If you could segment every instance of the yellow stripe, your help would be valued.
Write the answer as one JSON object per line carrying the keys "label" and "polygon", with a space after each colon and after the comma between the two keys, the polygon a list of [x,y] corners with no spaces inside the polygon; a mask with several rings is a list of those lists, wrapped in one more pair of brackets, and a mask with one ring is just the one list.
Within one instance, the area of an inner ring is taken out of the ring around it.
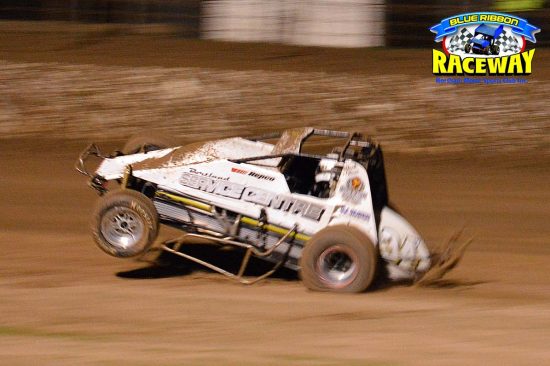
{"label": "yellow stripe", "polygon": [[[211,212],[212,210],[212,206],[193,200],[175,195],[164,192],[157,192],[156,195],[161,197],[163,196],[170,199],[174,201],[180,202],[193,207],[206,211]],[[262,227],[267,230],[281,235],[285,235],[288,231],[288,229],[273,225],[267,224]],[[240,222],[253,226],[257,226],[261,225],[259,221],[249,217],[241,217]],[[299,233],[293,232],[294,234],[293,236],[297,239],[301,241],[307,241],[312,237]]]}
{"label": "yellow stripe", "polygon": [[211,206],[197,201],[178,196],[174,195],[164,192],[157,192],[156,195],[159,196],[163,196],[175,201],[180,202],[193,207],[206,211],[210,212],[212,208]]}
{"label": "yellow stripe", "polygon": [[[281,227],[269,224],[267,224],[263,226],[263,228],[269,231],[274,232],[278,234],[285,235],[288,231],[289,230]],[[254,226],[259,226],[261,223],[257,220],[248,217],[244,217],[239,220],[243,223]],[[291,236],[295,236],[296,239],[303,241],[308,241],[310,238],[310,236],[294,232],[293,231],[294,235],[291,234]]]}

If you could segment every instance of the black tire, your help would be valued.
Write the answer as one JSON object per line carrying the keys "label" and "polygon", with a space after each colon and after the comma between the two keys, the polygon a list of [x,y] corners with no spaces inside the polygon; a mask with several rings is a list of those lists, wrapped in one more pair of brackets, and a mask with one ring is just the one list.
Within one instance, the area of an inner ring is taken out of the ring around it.
{"label": "black tire", "polygon": [[472,47],[470,43],[467,43],[464,48],[465,53],[470,53]]}
{"label": "black tire", "polygon": [[326,228],[318,232],[305,244],[300,261],[300,275],[305,286],[311,290],[356,293],[366,291],[374,281],[377,272],[378,254],[377,249],[365,234],[353,227],[342,225],[337,225]]}
{"label": "black tire", "polygon": [[491,53],[490,47],[488,46],[484,48],[483,49],[483,53],[486,55],[490,55]]}
{"label": "black tire", "polygon": [[122,150],[123,154],[127,155],[146,152],[162,149],[178,145],[175,141],[170,138],[157,133],[141,133],[133,136],[127,141]]}
{"label": "black tire", "polygon": [[159,225],[158,214],[151,200],[144,195],[136,191],[127,189],[110,191],[99,199],[94,209],[91,227],[94,239],[99,248],[108,254],[116,257],[127,258],[139,256],[147,252],[158,236]]}
{"label": "black tire", "polygon": [[500,49],[498,45],[495,45],[491,46],[491,51],[493,55],[498,55],[500,51]]}

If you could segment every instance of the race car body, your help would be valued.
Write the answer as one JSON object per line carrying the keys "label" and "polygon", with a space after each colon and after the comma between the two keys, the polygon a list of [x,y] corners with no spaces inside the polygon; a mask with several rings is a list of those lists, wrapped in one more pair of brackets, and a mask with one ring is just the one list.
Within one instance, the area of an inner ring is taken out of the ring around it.
{"label": "race car body", "polygon": [[474,37],[467,42],[464,47],[466,53],[472,52],[476,54],[497,55],[499,54],[500,50],[499,46],[495,42],[498,38],[503,32],[503,25],[496,27],[484,24],[482,24],[475,29]]}
{"label": "race car body", "polygon": [[[431,255],[423,239],[405,219],[389,207],[382,151],[376,143],[355,133],[302,128],[284,131],[276,144],[270,144],[259,139],[231,138],[126,155],[119,153],[106,157],[93,144],[80,156],[78,170],[90,176],[92,184],[102,195],[95,211],[93,229],[95,241],[105,252],[118,257],[136,257],[150,251],[156,238],[159,223],[178,228],[190,235],[208,238],[221,243],[239,246],[247,250],[246,256],[255,255],[299,272],[307,287],[316,290],[358,292],[368,288],[382,268],[392,280],[417,278],[431,268]],[[324,154],[306,154],[301,151],[304,141],[313,135],[342,139],[341,145]],[[85,160],[89,154],[98,155],[103,159],[93,175],[85,171]],[[178,247],[164,243],[161,248],[219,270],[214,266],[180,252]],[[107,193],[106,186],[109,181],[117,181],[122,188]],[[244,261],[240,273],[231,276],[241,278],[245,265]]]}

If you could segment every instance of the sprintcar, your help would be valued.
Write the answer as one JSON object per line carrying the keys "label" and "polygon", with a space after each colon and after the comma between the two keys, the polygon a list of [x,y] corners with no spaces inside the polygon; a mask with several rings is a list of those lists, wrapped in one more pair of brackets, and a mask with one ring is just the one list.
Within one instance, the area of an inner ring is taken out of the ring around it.
{"label": "sprintcar", "polygon": [[472,52],[477,54],[494,55],[498,55],[500,52],[500,47],[494,42],[503,32],[503,25],[496,27],[484,24],[482,24],[475,29],[474,37],[467,42],[464,47],[465,54]]}
{"label": "sprintcar", "polygon": [[[413,227],[389,205],[382,150],[376,142],[359,134],[310,128],[289,129],[280,134],[254,138],[235,137],[175,147],[153,136],[146,136],[128,142],[123,151],[105,156],[94,143],[80,154],[76,169],[90,178],[89,183],[101,195],[94,209],[92,229],[94,241],[106,253],[120,258],[140,257],[153,250],[166,251],[200,264],[244,283],[253,283],[270,275],[282,266],[298,272],[306,287],[313,290],[343,292],[361,292],[369,288],[377,276],[382,274],[391,280],[427,278],[426,273],[434,273],[437,278],[455,265],[460,257],[442,253],[431,255],[423,239]],[[243,261],[237,274],[184,252],[181,244],[196,237],[243,249]],[[302,151],[303,143],[312,136],[322,136],[342,141],[338,145],[321,154],[309,154]],[[243,277],[251,255],[274,263],[273,268],[263,275],[252,279]],[[182,229],[182,236],[162,243],[155,243],[161,224]],[[88,158],[94,155],[103,160],[92,174],[86,168]],[[265,141],[277,137],[278,141],[272,144]]]}

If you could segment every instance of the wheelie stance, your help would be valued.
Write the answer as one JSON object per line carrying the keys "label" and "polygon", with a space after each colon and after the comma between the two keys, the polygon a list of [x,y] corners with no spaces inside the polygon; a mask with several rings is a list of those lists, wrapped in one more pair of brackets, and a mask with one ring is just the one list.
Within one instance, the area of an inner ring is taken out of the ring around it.
{"label": "wheelie stance", "polygon": [[[440,276],[457,263],[446,254],[436,262],[418,232],[400,215],[389,206],[382,150],[378,144],[360,134],[301,127],[259,138],[229,138],[176,147],[170,142],[160,139],[132,138],[122,151],[105,157],[93,143],[82,153],[77,163],[77,169],[90,178],[90,185],[101,194],[94,211],[92,230],[95,242],[106,253],[120,258],[139,257],[153,250],[167,251],[202,265],[244,283],[252,283],[268,276],[282,266],[299,272],[305,286],[314,290],[344,292],[362,292],[369,288],[381,272],[391,280],[422,278],[430,269],[436,268]],[[240,248],[245,252],[239,273],[232,273],[182,251],[181,245],[190,238],[206,238],[222,245]],[[312,136],[321,136],[342,142],[322,154],[307,154],[302,151],[303,143]],[[270,271],[254,279],[242,277],[251,255],[275,263]],[[155,243],[160,224],[182,229],[182,236],[162,243]],[[102,160],[94,174],[88,172],[85,166],[89,155],[99,156]],[[279,142],[271,144],[264,141],[276,136]]]}

